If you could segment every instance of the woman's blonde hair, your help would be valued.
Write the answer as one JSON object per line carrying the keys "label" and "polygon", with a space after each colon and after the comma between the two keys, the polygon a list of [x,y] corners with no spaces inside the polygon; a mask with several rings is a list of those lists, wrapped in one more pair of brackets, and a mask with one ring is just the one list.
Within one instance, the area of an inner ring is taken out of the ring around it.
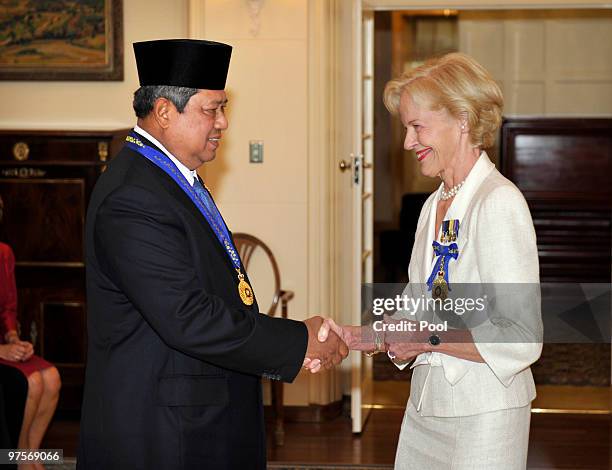
{"label": "woman's blonde hair", "polygon": [[472,145],[487,149],[493,145],[496,132],[501,124],[503,104],[503,98],[500,88],[487,71],[471,57],[462,53],[450,53],[440,57],[431,59],[420,66],[403,74],[399,77],[388,82],[384,91],[384,105],[393,114],[398,114],[401,95],[406,91],[418,105],[425,105],[434,110],[445,109],[457,119],[467,119]]}

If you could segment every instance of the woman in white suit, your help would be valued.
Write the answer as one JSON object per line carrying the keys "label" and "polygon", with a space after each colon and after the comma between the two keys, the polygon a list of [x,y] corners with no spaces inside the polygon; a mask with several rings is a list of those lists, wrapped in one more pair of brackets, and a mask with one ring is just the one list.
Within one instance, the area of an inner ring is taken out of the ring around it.
{"label": "woman in white suit", "polygon": [[[405,290],[413,297],[434,296],[458,283],[481,286],[496,302],[489,303],[485,318],[465,328],[433,334],[424,329],[409,333],[373,332],[372,327],[340,326],[328,319],[318,339],[324,339],[328,328],[335,330],[352,350],[385,350],[400,369],[414,359],[410,396],[402,425],[396,456],[395,469],[512,470],[526,468],[531,403],[536,394],[530,366],[541,354],[542,329],[539,296],[539,267],[534,227],[525,199],[515,185],[498,172],[484,150],[492,145],[501,122],[503,99],[499,87],[484,68],[468,55],[453,53],[432,60],[388,83],[384,95],[385,106],[394,114],[398,114],[406,130],[404,148],[415,152],[422,175],[443,180],[440,186],[426,201],[420,213],[409,269],[410,284]],[[398,311],[386,324],[395,323],[408,316]],[[411,320],[415,323],[431,314],[420,310]]]}

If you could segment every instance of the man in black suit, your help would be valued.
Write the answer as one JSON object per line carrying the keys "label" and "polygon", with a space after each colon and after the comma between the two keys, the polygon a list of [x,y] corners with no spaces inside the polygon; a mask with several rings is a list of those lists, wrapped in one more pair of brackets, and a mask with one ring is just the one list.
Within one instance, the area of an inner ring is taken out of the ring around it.
{"label": "man in black suit", "polygon": [[189,40],[162,40],[134,44],[141,88],[135,92],[134,106],[139,121],[123,149],[111,162],[93,191],[87,215],[86,242],[89,344],[77,468],[109,470],[220,469],[266,469],[266,454],[260,376],[291,382],[305,363],[330,368],[348,354],[345,344],[335,335],[323,344],[315,338],[323,319],[317,316],[302,322],[269,317],[260,313],[229,232],[195,169],[213,159],[223,132],[228,125],[224,112],[227,100],[224,88],[232,48],[224,44]]}

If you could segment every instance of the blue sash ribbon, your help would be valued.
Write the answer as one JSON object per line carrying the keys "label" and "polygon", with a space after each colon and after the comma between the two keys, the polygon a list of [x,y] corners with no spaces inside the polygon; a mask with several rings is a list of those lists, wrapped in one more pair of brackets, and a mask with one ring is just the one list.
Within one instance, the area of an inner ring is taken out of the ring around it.
{"label": "blue sash ribbon", "polygon": [[241,275],[240,271],[241,265],[240,259],[221,215],[209,194],[203,188],[199,191],[193,188],[168,156],[156,149],[144,144],[136,133],[132,132],[126,138],[126,146],[142,155],[162,170],[172,178],[187,195],[197,207],[213,230],[219,241],[223,246],[239,276]]}
{"label": "blue sash ribbon", "polygon": [[457,243],[452,243],[449,245],[443,245],[436,241],[434,241],[432,245],[436,256],[438,256],[431,274],[428,280],[427,279],[428,290],[432,289],[434,281],[439,271],[443,269],[444,275],[444,279],[448,286],[449,291],[451,290],[448,275],[448,266],[451,259],[457,259],[459,252]]}

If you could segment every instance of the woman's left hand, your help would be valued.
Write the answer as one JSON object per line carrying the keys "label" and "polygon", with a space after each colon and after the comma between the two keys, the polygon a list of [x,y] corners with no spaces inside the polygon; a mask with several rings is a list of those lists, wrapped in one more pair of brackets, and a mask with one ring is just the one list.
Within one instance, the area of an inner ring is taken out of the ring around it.
{"label": "woman's left hand", "polygon": [[5,336],[6,344],[17,345],[17,347],[12,349],[19,351],[20,355],[18,361],[26,361],[31,358],[34,353],[34,349],[32,343],[25,341],[20,340],[19,336],[16,330],[10,330]]}
{"label": "woman's left hand", "polygon": [[18,340],[13,342],[9,344],[14,348],[19,357],[15,357],[15,360],[19,362],[24,362],[30,359],[34,353],[33,345],[30,342]]}
{"label": "woman's left hand", "polygon": [[28,349],[24,346],[15,342],[10,344],[0,344],[0,357],[5,360],[12,362],[23,362],[27,356],[28,359],[32,354],[28,355]]}
{"label": "woman's left hand", "polygon": [[32,357],[34,353],[34,349],[32,343],[26,341],[22,341],[20,340],[16,343],[23,347],[25,352],[21,361],[24,362],[28,360]]}
{"label": "woman's left hand", "polygon": [[420,354],[429,351],[427,343],[394,343],[388,345],[388,353],[390,358],[395,362],[406,362],[410,361],[416,357]]}
{"label": "woman's left hand", "polygon": [[388,353],[390,358],[395,362],[407,362],[413,359],[420,354],[429,351],[428,334],[420,330],[418,322],[406,319],[397,319],[386,317],[384,320],[387,325],[403,323],[403,331],[386,331],[385,340],[388,346]]}

